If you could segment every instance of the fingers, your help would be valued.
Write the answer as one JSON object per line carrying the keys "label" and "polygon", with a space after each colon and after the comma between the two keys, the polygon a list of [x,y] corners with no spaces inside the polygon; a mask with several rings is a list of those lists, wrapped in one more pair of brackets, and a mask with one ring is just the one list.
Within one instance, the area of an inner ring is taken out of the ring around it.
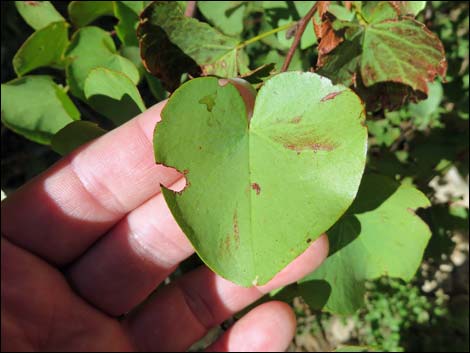
{"label": "fingers", "polygon": [[[69,280],[73,287],[81,296],[106,313],[113,316],[118,316],[129,311],[140,303],[174,270],[178,263],[193,253],[193,248],[173,218],[163,198],[163,194],[158,194],[129,214],[114,227],[111,231],[74,263],[68,271]],[[182,179],[171,187],[180,190],[186,182]]]}
{"label": "fingers", "polygon": [[[184,276],[173,284],[163,288],[154,295],[148,302],[144,304],[135,312],[123,323],[141,350],[181,351],[186,349],[194,342],[204,336],[208,329],[218,324],[277,287],[286,285],[303,277],[318,267],[328,254],[328,241],[325,235],[318,239],[301,255],[265,286],[246,288],[240,287],[218,276],[204,267],[196,270]],[[175,341],[173,337],[179,334],[179,339]]]}
{"label": "fingers", "polygon": [[102,313],[93,309],[72,291],[61,273],[41,259],[2,238],[1,243],[1,302],[2,308],[1,333],[2,337],[1,344],[2,351],[71,351],[128,351],[132,349],[131,343],[119,324]]}
{"label": "fingers", "polygon": [[51,168],[28,183],[1,203],[2,222],[1,226],[2,234],[12,242],[43,257],[50,262],[62,265],[71,261],[83,252],[107,230],[127,213],[158,193],[160,183],[167,185],[175,181],[180,176],[175,170],[155,165],[152,143],[152,135],[156,122],[160,120],[160,113],[164,104],[163,102],[151,108],[134,119],[83,147],[58,162]]}
{"label": "fingers", "polygon": [[253,309],[226,332],[213,344],[205,351],[212,352],[281,352],[286,351],[295,334],[296,322],[295,315],[288,304],[280,302],[267,302]]}

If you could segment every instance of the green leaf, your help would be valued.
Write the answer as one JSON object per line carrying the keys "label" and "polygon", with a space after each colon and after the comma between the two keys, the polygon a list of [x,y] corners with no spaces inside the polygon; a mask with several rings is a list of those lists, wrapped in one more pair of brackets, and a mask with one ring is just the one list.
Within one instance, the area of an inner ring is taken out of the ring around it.
{"label": "green leaf", "polygon": [[364,282],[385,275],[409,281],[413,277],[421,262],[423,254],[431,234],[429,228],[414,212],[417,208],[430,206],[430,202],[420,191],[409,185],[402,185],[383,175],[365,175],[355,201],[344,217],[340,219],[328,233],[330,241],[330,256],[317,270],[300,281],[300,291],[305,301],[315,309],[322,309],[339,314],[349,314],[354,312],[362,305],[365,291]]}
{"label": "green leaf", "polygon": [[[299,19],[296,8],[286,1],[262,1],[262,7],[264,12],[263,14],[261,26],[261,32],[266,32],[275,28],[283,26],[294,22]],[[264,42],[273,48],[280,50],[287,50],[291,45],[293,38],[294,37],[286,38],[287,31],[283,31],[262,39]]]}
{"label": "green leaf", "polygon": [[63,67],[63,54],[69,43],[68,36],[68,29],[69,25],[65,22],[55,22],[33,33],[23,44],[13,58],[13,66],[17,75],[21,76],[37,68],[46,66]]}
{"label": "green leaf", "polygon": [[440,116],[439,107],[443,98],[443,91],[442,84],[437,81],[429,84],[429,91],[427,99],[424,100],[418,103],[413,103],[409,105],[409,111],[413,119],[413,123],[417,126],[419,130],[423,130],[429,127],[436,127],[440,126],[439,121]]}
{"label": "green leaf", "polygon": [[70,153],[75,149],[84,144],[100,136],[104,135],[107,131],[98,126],[97,124],[89,121],[80,121],[82,120],[72,122],[57,132],[53,137],[51,143],[51,149],[63,156]]}
{"label": "green leaf", "polygon": [[70,61],[66,68],[67,80],[71,93],[80,99],[85,100],[83,92],[85,80],[92,69],[99,67],[105,67],[109,69],[121,72],[129,77],[134,84],[137,84],[139,80],[139,72],[133,63],[129,60],[117,54],[114,43],[110,35],[100,28],[91,26],[92,27],[84,27],[75,32],[66,53],[66,55]]}
{"label": "green leaf", "polygon": [[143,65],[140,55],[140,50],[138,47],[134,46],[122,46],[119,50],[120,55],[129,60],[133,63],[138,70],[139,74],[139,83],[142,78],[144,74],[145,73],[146,73],[145,67]]}
{"label": "green leaf", "polygon": [[366,22],[370,24],[377,23],[388,20],[394,20],[398,18],[399,14],[398,9],[389,1],[368,1],[363,4],[361,11],[361,15]]}
{"label": "green leaf", "polygon": [[138,47],[138,41],[136,31],[139,20],[139,16],[144,7],[144,1],[114,1],[114,15],[119,19],[119,23],[115,27],[116,33],[119,38],[125,45]]}
{"label": "green leaf", "polygon": [[49,1],[15,1],[15,4],[18,11],[23,18],[33,29],[38,30],[49,25],[54,22],[65,21],[65,20]]}
{"label": "green leaf", "polygon": [[[266,32],[285,25],[293,24],[287,31],[282,31],[262,39],[263,42],[275,49],[285,51],[291,47],[295,33],[295,26],[296,22],[303,18],[314,5],[316,1],[263,1],[262,4],[263,15],[261,25],[261,32]],[[305,49],[313,45],[317,42],[316,36],[314,30],[313,23],[307,24],[307,26],[301,38],[300,45],[300,49]]]}
{"label": "green leaf", "polygon": [[171,92],[179,86],[182,73],[189,73],[194,76],[198,76],[201,70],[206,75],[214,75],[222,77],[236,77],[238,74],[248,72],[248,58],[245,52],[237,47],[239,43],[235,38],[229,37],[219,32],[209,25],[192,18],[185,17],[180,7],[176,2],[156,1],[147,7],[142,13],[138,34],[141,51],[141,56],[148,71],[162,80],[163,83]]}
{"label": "green leaf", "polygon": [[71,1],[68,6],[68,11],[71,22],[77,27],[82,27],[87,25],[102,16],[114,14],[113,9],[113,1]]}
{"label": "green leaf", "polygon": [[243,30],[243,21],[246,2],[242,1],[198,1],[197,5],[200,11],[207,20],[226,35],[239,37]]}
{"label": "green leaf", "polygon": [[333,86],[329,80],[312,73],[288,72],[271,77],[261,88],[255,103],[253,116],[249,122],[244,102],[236,88],[230,83],[220,86],[217,78],[199,78],[187,82],[172,95],[162,113],[162,122],[157,125],[154,140],[156,161],[185,172],[188,185],[181,194],[163,188],[163,194],[175,218],[205,263],[220,275],[240,285],[264,284],[308,247],[309,243],[330,227],[345,211],[355,197],[364,168],[367,139],[363,108],[359,98],[350,90],[342,86]]}
{"label": "green leaf", "polygon": [[[254,64],[261,67],[265,63],[274,63],[276,71],[279,72],[285,60],[285,56],[280,54],[277,50],[271,50],[264,55],[261,55],[256,59]],[[292,58],[288,71],[303,71],[303,67],[302,58],[299,50],[296,50]]]}
{"label": "green leaf", "polygon": [[63,127],[72,121],[80,119],[80,113],[61,87],[54,83],[51,77],[47,76],[25,76],[1,85],[1,99],[2,121],[7,127],[16,132],[33,141],[43,144],[50,144],[52,136]]}
{"label": "green leaf", "polygon": [[85,81],[84,92],[86,98],[90,106],[95,110],[113,121],[116,125],[120,125],[134,117],[145,110],[145,106],[138,90],[132,81],[125,75],[120,72],[118,72],[104,68],[96,68],[91,70]]}
{"label": "green leaf", "polygon": [[[314,29],[313,23],[309,23],[306,28],[301,38],[300,44],[300,48],[303,50],[308,48],[312,46],[317,43],[317,39],[315,34]],[[305,16],[315,3],[317,1],[293,1],[294,5],[300,18],[302,18]],[[345,7],[337,6],[341,8]]]}
{"label": "green leaf", "polygon": [[393,1],[394,6],[396,6],[398,10],[401,15],[406,15],[417,16],[421,11],[425,9],[426,5],[426,1]]}

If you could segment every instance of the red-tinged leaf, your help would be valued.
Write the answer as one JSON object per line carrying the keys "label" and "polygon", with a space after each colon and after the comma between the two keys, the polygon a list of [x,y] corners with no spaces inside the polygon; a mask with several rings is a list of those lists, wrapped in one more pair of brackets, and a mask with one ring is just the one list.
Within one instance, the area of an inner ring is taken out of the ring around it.
{"label": "red-tinged leaf", "polygon": [[391,82],[402,83],[427,94],[427,82],[432,82],[437,75],[444,77],[447,69],[444,48],[439,38],[427,29],[424,25],[413,19],[390,20],[368,26],[364,32],[363,45],[363,51],[361,61],[361,76],[366,87],[381,82]]}
{"label": "red-tinged leaf", "polygon": [[445,77],[447,66],[443,45],[437,36],[428,30],[425,25],[411,18],[387,20],[360,26],[351,26],[346,28],[344,33],[345,41],[336,47],[335,50],[323,56],[319,55],[318,73],[327,76],[335,82],[355,87],[357,92],[367,103],[368,109],[373,110],[383,107],[390,109],[396,109],[408,101],[415,101],[426,98],[428,90],[428,82],[432,82],[437,76]]}

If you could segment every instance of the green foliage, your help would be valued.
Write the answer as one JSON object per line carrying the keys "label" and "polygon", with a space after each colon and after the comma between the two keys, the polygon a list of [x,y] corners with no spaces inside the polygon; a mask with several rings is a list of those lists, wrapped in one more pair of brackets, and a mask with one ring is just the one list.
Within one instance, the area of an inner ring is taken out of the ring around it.
{"label": "green foliage", "polygon": [[367,283],[368,294],[364,308],[357,312],[354,318],[359,329],[358,336],[361,343],[368,346],[375,347],[380,351],[393,352],[400,352],[407,351],[403,344],[403,337],[406,331],[418,326],[429,326],[437,324],[443,316],[447,314],[445,298],[438,296],[432,299],[421,293],[419,287],[410,285],[398,280],[385,277],[379,280]]}
{"label": "green foliage", "polygon": [[[258,93],[252,119],[247,119],[245,104],[235,87],[231,84],[221,87],[215,78],[194,79],[177,90],[170,99],[162,114],[163,121],[156,129],[154,142],[157,162],[185,171],[188,187],[180,194],[164,189],[163,193],[172,213],[193,244],[199,255],[212,269],[226,278],[241,285],[264,284],[308,247],[310,243],[331,226],[344,212],[355,197],[364,167],[367,137],[363,122],[363,108],[358,97],[345,87],[332,85],[330,81],[312,73],[289,72],[277,75],[267,80]],[[279,96],[297,98],[287,101],[278,99]],[[297,99],[306,103],[299,105]],[[186,141],[181,144],[174,141]]]}
{"label": "green foliage", "polygon": [[15,1],[16,7],[19,13],[23,18],[33,29],[38,30],[43,28],[54,22],[60,22],[65,20],[59,12],[53,6],[50,1]]}
{"label": "green foliage", "polygon": [[91,107],[95,110],[108,118],[118,126],[134,117],[145,110],[145,106],[138,90],[135,86],[131,79],[121,72],[115,71],[103,67],[99,67],[91,70],[86,79],[84,85],[84,93],[87,100]]}
{"label": "green foliage", "polygon": [[22,76],[35,69],[47,66],[56,67],[60,68],[64,66],[64,60],[63,55],[65,50],[69,43],[68,38],[68,24],[65,22],[55,22],[35,32],[26,40],[13,59],[13,67],[18,76]]}
{"label": "green foliage", "polygon": [[[335,2],[318,4],[313,18],[293,49],[288,71],[313,71],[350,88],[366,103],[365,115],[355,95],[348,89],[330,85],[328,80],[311,74],[279,73],[298,32],[298,24],[316,2],[294,1],[262,1],[198,2],[194,18],[184,17],[185,2],[145,1],[71,2],[67,7],[60,3],[27,1],[14,3],[17,12],[1,18],[7,22],[5,34],[17,55],[2,55],[2,121],[5,127],[35,142],[51,146],[53,150],[63,155],[126,121],[174,91],[157,131],[156,160],[185,171],[190,185],[179,195],[167,190],[164,194],[178,220],[204,261],[217,272],[241,284],[264,283],[326,230],[333,250],[321,269],[297,284],[278,293],[285,300],[300,293],[315,308],[344,313],[354,312],[365,301],[369,314],[359,314],[370,326],[369,338],[359,343],[394,350],[403,346],[394,335],[389,341],[379,341],[386,335],[379,324],[387,323],[396,333],[406,325],[419,322],[433,307],[423,302],[417,288],[398,282],[390,297],[382,284],[367,288],[369,281],[385,275],[410,281],[423,257],[435,260],[450,251],[452,231],[468,222],[468,214],[452,204],[438,204],[429,183],[454,165],[462,175],[468,174],[468,109],[469,105],[468,2]],[[245,105],[231,83],[221,87],[216,79],[196,77],[245,78],[259,92],[252,120],[247,124]],[[364,114],[369,134],[366,173],[353,206],[346,212],[355,195],[365,160]],[[10,23],[19,15],[31,28]],[[432,236],[426,250],[430,232],[420,217],[429,224]],[[218,140],[220,151],[210,144]],[[28,37],[23,44],[15,41]],[[242,234],[237,245],[236,233]],[[13,66],[3,61],[13,59]],[[371,309],[377,306],[380,316]],[[211,154],[202,153],[212,147]]]}
{"label": "green foliage", "polygon": [[224,77],[233,77],[248,71],[248,59],[245,53],[238,48],[238,41],[221,33],[212,27],[195,19],[184,16],[182,9],[176,2],[163,2],[154,3],[146,8],[141,16],[141,23],[138,32],[142,57],[146,67],[151,73],[160,78],[166,87],[172,92],[180,83],[180,78],[183,73],[188,72],[193,74],[197,73],[196,65],[207,75],[214,75]]}
{"label": "green foliage", "polygon": [[100,17],[106,15],[113,15],[113,2],[109,1],[71,1],[68,6],[68,12],[71,23],[77,27],[82,27],[87,25],[95,20]]}
{"label": "green foliage", "polygon": [[50,76],[37,76],[27,76],[13,80],[1,86],[2,94],[1,93],[2,120],[3,124],[13,130],[36,142],[43,144],[49,144],[54,134],[66,125],[74,120],[80,119],[80,113],[65,92],[63,88],[56,84]]}
{"label": "green foliage", "polygon": [[[140,12],[144,9],[144,1],[114,1],[114,15],[119,21],[115,27],[116,33],[119,38],[124,45],[124,49],[126,46],[133,47],[138,47],[138,41],[136,35],[136,31],[139,19]],[[140,62],[140,56],[139,59]]]}
{"label": "green foliage", "polygon": [[87,121],[75,121],[67,125],[56,133],[52,139],[51,143],[51,147],[53,150],[61,155],[65,155],[71,152],[78,147],[108,132],[97,125],[97,124]]}
{"label": "green foliage", "polygon": [[[419,265],[430,235],[429,227],[413,212],[418,208],[431,206],[423,193],[408,185],[401,185],[383,176],[375,175],[366,175],[363,179],[357,198],[344,217],[329,231],[330,243],[330,255],[320,268],[302,280],[299,289],[305,301],[315,308],[319,309],[323,308],[331,312],[343,314],[352,314],[362,305],[365,291],[364,282],[385,275],[408,281],[412,279]],[[324,298],[318,298],[320,292]],[[319,301],[321,306],[316,306]],[[321,290],[326,287],[327,291]]]}
{"label": "green foliage", "polygon": [[65,54],[70,61],[66,68],[67,78],[67,83],[69,84],[71,93],[80,99],[85,100],[84,91],[85,81],[93,68],[103,67],[120,72],[128,76],[135,85],[139,79],[139,74],[135,65],[129,60],[118,54],[113,41],[111,37],[108,33],[97,27],[83,27],[74,33],[69,46]]}
{"label": "green foliage", "polygon": [[231,36],[239,37],[243,30],[243,21],[246,2],[240,1],[198,1],[197,4],[198,8],[206,19],[218,29],[225,34]]}

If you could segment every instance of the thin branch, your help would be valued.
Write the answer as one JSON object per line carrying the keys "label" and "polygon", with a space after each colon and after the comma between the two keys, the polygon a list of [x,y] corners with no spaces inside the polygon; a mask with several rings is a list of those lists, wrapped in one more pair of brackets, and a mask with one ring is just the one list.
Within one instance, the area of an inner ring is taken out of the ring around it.
{"label": "thin branch", "polygon": [[188,1],[187,4],[186,9],[184,15],[187,17],[194,17],[196,9],[196,5],[197,1]]}
{"label": "thin branch", "polygon": [[308,24],[312,18],[317,8],[317,4],[320,2],[316,2],[315,4],[303,18],[297,23],[297,28],[293,42],[289,50],[285,60],[281,69],[281,72],[285,72],[288,68],[295,52],[300,42],[302,36]]}
{"label": "thin branch", "polygon": [[237,49],[240,49],[246,46],[262,39],[271,35],[288,29],[297,24],[295,23],[297,22],[292,22],[279,27],[278,27],[266,32],[264,32],[241,43],[237,44]]}

